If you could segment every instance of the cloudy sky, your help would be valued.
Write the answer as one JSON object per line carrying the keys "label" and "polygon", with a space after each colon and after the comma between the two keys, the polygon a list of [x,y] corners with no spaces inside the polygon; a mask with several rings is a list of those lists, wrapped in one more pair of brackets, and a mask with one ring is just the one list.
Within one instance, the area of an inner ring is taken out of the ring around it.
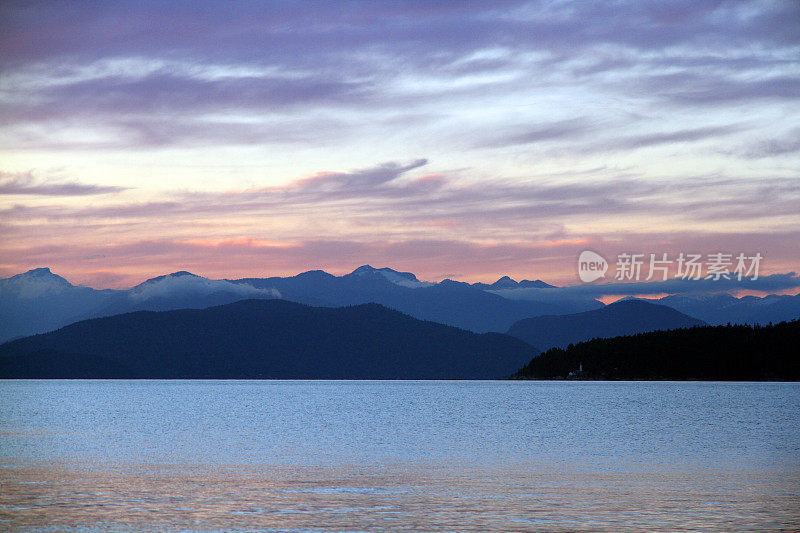
{"label": "cloudy sky", "polygon": [[47,265],[72,281],[100,287],[125,287],[162,273],[185,270],[212,277],[286,275],[317,268],[341,274],[365,263],[414,271],[422,278],[491,281],[503,274],[561,284],[578,284],[575,262],[581,250],[591,249],[611,258],[620,253],[762,253],[764,274],[796,272],[800,261],[800,3],[793,1],[638,1],[626,2],[168,2],[3,2],[0,6],[0,277]]}

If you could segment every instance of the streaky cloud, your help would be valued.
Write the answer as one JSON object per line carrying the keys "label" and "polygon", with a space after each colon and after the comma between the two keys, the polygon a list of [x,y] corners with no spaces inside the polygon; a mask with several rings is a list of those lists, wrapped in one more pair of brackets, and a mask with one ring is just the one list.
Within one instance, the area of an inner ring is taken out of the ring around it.
{"label": "streaky cloud", "polygon": [[[750,220],[796,214],[796,203],[800,198],[800,184],[795,178],[769,177],[754,180],[722,175],[666,177],[656,180],[641,179],[623,172],[620,177],[602,172],[604,178],[569,182],[541,179],[526,181],[496,180],[492,183],[461,183],[446,174],[434,173],[412,178],[408,174],[428,164],[427,159],[421,158],[404,164],[391,162],[344,172],[320,172],[283,185],[222,192],[175,191],[147,201],[85,206],[50,205],[44,206],[15,205],[2,210],[4,217],[16,220],[42,218],[56,220],[127,218],[144,220],[153,216],[178,220],[218,215],[296,217],[300,208],[313,209],[315,214],[336,217],[384,218],[387,213],[407,224],[446,222],[459,225],[479,221],[496,226],[536,220],[545,223],[561,223],[565,217],[652,214],[670,215],[679,209],[687,223],[710,220]],[[770,209],[766,210],[752,198],[765,195],[774,198]]]}
{"label": "streaky cloud", "polygon": [[117,186],[105,186],[75,182],[64,182],[38,179],[31,173],[18,173],[0,172],[0,194],[11,195],[56,196],[86,196],[122,192],[128,188]]}
{"label": "streaky cloud", "polygon": [[635,136],[629,136],[611,140],[609,146],[619,150],[622,149],[629,150],[646,147],[683,142],[688,142],[712,138],[716,138],[744,130],[743,126],[736,124],[721,126],[713,126],[680,130],[668,132],[662,132],[648,133]]}
{"label": "streaky cloud", "polygon": [[800,152],[800,128],[796,128],[782,136],[770,139],[757,141],[751,146],[744,147],[740,153],[745,157],[751,159],[757,159],[795,154]]}
{"label": "streaky cloud", "polygon": [[520,128],[516,131],[500,137],[477,143],[476,147],[499,147],[523,145],[546,141],[580,137],[592,130],[590,123],[584,118],[570,119]]}
{"label": "streaky cloud", "polygon": [[330,191],[339,190],[354,194],[372,191],[376,188],[393,181],[407,172],[428,164],[427,159],[421,158],[406,165],[402,165],[394,162],[384,163],[372,168],[351,171],[342,173],[332,172],[319,173],[311,177],[299,180],[289,188],[304,191],[312,191],[323,190]]}

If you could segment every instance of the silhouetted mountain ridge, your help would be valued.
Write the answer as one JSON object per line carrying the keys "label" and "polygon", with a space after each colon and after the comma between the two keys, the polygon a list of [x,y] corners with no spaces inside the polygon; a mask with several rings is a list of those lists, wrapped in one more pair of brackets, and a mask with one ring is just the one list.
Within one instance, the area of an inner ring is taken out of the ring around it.
{"label": "silhouetted mountain ridge", "polygon": [[[545,315],[563,315],[603,308],[602,303],[585,296],[576,295],[570,287],[558,288],[538,280],[517,282],[509,276],[503,276],[493,283],[468,283],[447,279],[437,283],[421,281],[413,273],[365,265],[339,277],[316,269],[293,276],[228,280],[213,280],[185,271],[154,277],[129,289],[119,290],[97,290],[90,287],[74,286],[44,266],[0,281],[0,342],[19,337],[49,331],[79,320],[141,310],[168,310],[186,308],[204,308],[252,298],[280,298],[310,305],[336,307],[366,303],[377,303],[424,320],[430,320],[478,332],[506,332],[518,320]],[[768,323],[800,317],[800,296],[772,295],[761,298],[750,296],[739,298],[726,295],[673,295],[651,303],[665,304],[687,315],[712,323]]]}
{"label": "silhouetted mountain ridge", "polygon": [[594,338],[607,338],[644,332],[706,325],[702,321],[686,315],[666,306],[653,304],[640,300],[622,300],[599,309],[580,313],[554,316],[550,315],[528,318],[517,322],[509,328],[508,334],[545,349],[553,347],[560,347]]}
{"label": "silhouetted mountain ridge", "polygon": [[413,273],[363,265],[349,274],[335,276],[320,270],[313,270],[293,276],[231,280],[213,280],[185,271],[153,277],[129,289],[100,291],[87,287],[76,287],[47,268],[37,269],[0,281],[0,342],[22,336],[49,331],[82,319],[114,315],[139,310],[168,310],[186,308],[204,308],[252,298],[280,298],[310,305],[336,307],[366,303],[377,303],[424,320],[431,320],[477,332],[504,332],[514,322],[522,318],[544,314],[565,313],[600,307],[602,303],[586,298],[543,302],[536,299],[513,300],[466,283],[446,281],[437,284],[418,280]]}
{"label": "silhouetted mountain ridge", "polygon": [[533,358],[515,377],[521,378],[542,379],[567,378],[584,379],[704,380],[800,380],[800,357],[796,348],[800,342],[800,319],[768,326],[733,325],[729,326],[706,326],[644,333],[607,339],[595,339],[565,348],[553,348]]}
{"label": "silhouetted mountain ridge", "polygon": [[142,311],[82,321],[52,332],[13,341],[0,346],[0,378],[154,378],[419,379],[486,379],[507,377],[539,351],[527,344],[504,334],[479,334],[427,321],[421,321],[377,304],[367,304],[342,308],[311,307],[293,302],[274,300],[246,300],[205,309],[189,309],[158,312]]}
{"label": "silhouetted mountain ridge", "polygon": [[478,283],[473,283],[472,286],[478,288],[486,290],[514,289],[519,288],[557,288],[554,286],[546,283],[540,280],[523,280],[518,282],[508,276],[503,276],[493,283],[492,284]]}
{"label": "silhouetted mountain ridge", "polygon": [[258,288],[274,288],[280,293],[282,298],[302,303],[335,307],[365,303],[377,303],[420,319],[433,321],[477,332],[505,332],[511,324],[523,318],[545,314],[558,314],[602,307],[601,303],[591,299],[569,300],[562,302],[546,302],[534,300],[512,300],[467,283],[446,279],[438,283],[420,282],[413,274],[400,272],[387,268],[376,268],[365,265],[344,276],[305,273],[285,278],[249,278],[233,281],[237,283],[246,283]]}

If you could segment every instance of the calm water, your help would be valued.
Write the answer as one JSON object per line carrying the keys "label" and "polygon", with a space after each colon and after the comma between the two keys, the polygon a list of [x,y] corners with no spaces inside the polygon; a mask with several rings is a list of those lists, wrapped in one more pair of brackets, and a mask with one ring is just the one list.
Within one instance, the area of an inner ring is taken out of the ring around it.
{"label": "calm water", "polygon": [[411,382],[226,381],[0,381],[0,530],[209,531],[800,531],[800,383]]}

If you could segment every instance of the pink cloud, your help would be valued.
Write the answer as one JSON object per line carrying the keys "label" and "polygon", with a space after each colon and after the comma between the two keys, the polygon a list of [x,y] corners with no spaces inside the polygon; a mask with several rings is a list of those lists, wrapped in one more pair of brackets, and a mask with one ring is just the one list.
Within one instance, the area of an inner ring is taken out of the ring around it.
{"label": "pink cloud", "polygon": [[700,250],[709,253],[720,250],[748,253],[761,252],[765,257],[760,269],[763,275],[797,270],[795,242],[800,242],[800,232],[780,234],[745,235],[733,234],[632,234],[523,242],[476,242],[453,240],[319,240],[277,241],[239,237],[218,239],[208,238],[137,240],[107,245],[86,245],[56,244],[28,246],[3,251],[0,274],[8,276],[39,266],[49,266],[65,277],[100,287],[122,287],[134,285],[152,276],[180,270],[187,270],[212,278],[264,277],[292,275],[306,270],[323,269],[334,274],[344,274],[365,263],[415,272],[421,279],[435,281],[448,277],[456,277],[464,281],[493,281],[505,274],[517,279],[539,279],[559,285],[578,284],[576,264],[578,254],[585,249],[598,251],[611,261],[622,252],[676,254],[682,251]]}

